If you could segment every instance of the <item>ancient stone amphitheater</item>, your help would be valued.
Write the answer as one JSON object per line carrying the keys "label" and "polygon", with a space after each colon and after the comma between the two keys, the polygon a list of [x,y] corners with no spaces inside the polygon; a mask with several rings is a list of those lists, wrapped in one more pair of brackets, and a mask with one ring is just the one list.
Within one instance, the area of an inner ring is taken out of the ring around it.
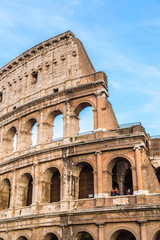
{"label": "ancient stone amphitheater", "polygon": [[[108,98],[108,90],[107,77],[104,72],[96,72],[81,42],[76,38],[72,32],[67,31],[28,50],[0,69],[0,240],[146,240],[160,240],[160,137],[151,138],[140,123],[119,126]],[[84,117],[86,124],[91,131],[80,133],[80,125]],[[85,114],[80,114],[88,109],[92,112],[85,118]],[[92,130],[89,128],[94,122]]]}

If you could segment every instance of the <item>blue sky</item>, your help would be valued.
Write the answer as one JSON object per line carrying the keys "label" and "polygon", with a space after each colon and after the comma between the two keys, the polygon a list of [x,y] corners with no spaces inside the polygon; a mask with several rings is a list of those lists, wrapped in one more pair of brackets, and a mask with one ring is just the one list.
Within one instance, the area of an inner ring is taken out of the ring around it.
{"label": "blue sky", "polygon": [[91,60],[96,70],[97,71],[104,70],[108,76],[110,97],[109,100],[112,104],[119,123],[127,123],[141,121],[147,132],[153,135],[160,134],[160,37],[160,0],[86,0],[44,0],[46,1],[36,0],[0,0],[0,68],[11,60],[28,49],[39,43],[65,31],[70,30],[82,41]]}

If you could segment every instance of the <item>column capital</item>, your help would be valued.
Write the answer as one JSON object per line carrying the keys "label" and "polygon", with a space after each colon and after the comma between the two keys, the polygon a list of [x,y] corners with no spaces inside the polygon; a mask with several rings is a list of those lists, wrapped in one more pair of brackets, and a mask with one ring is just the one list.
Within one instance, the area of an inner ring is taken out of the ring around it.
{"label": "column capital", "polygon": [[148,220],[138,220],[137,223],[141,226],[146,225],[147,221]]}
{"label": "column capital", "polygon": [[141,148],[145,148],[145,144],[143,143],[139,143],[141,144],[136,144],[133,148],[134,152],[136,150],[140,150]]}
{"label": "column capital", "polygon": [[102,152],[100,151],[96,151],[95,154],[96,155],[100,154],[101,156]]}

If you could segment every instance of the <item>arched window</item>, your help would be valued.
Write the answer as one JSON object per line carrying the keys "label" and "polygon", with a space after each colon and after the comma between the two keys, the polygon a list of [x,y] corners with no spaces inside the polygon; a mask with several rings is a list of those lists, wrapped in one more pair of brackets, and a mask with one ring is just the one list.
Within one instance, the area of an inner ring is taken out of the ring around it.
{"label": "arched window", "polygon": [[58,238],[55,234],[51,233],[48,233],[44,238],[44,240],[58,240]]}
{"label": "arched window", "polygon": [[113,161],[112,176],[112,188],[111,195],[131,195],[133,194],[133,190],[132,175],[131,164],[126,159],[122,158],[118,158],[114,160]]}
{"label": "arched window", "polygon": [[36,120],[36,119],[33,118],[29,120],[26,124],[25,130],[24,133],[24,139],[25,147],[32,147],[37,145],[38,133],[38,124]]}
{"label": "arched window", "polygon": [[135,236],[129,231],[127,230],[119,230],[117,231],[112,235],[111,240],[136,240]]}
{"label": "arched window", "polygon": [[7,133],[7,135],[5,141],[6,152],[8,153],[15,152],[17,149],[17,135],[18,137],[17,131],[15,127],[12,127],[12,129],[11,127]]}
{"label": "arched window", "polygon": [[159,166],[156,170],[156,175],[159,182],[160,184],[160,168]]}
{"label": "arched window", "polygon": [[92,235],[87,232],[83,231],[78,233],[77,234],[75,240],[94,240],[92,236],[90,236]]}
{"label": "arched window", "polygon": [[50,202],[56,202],[60,201],[60,175],[59,171],[56,171],[53,175],[51,181],[51,191],[50,198]]}
{"label": "arched window", "polygon": [[17,138],[18,134],[17,131],[14,135],[13,140],[13,151],[15,152],[17,149]]}
{"label": "arched window", "polygon": [[94,182],[93,173],[93,169],[91,165],[88,164],[82,168],[79,176],[79,199],[88,198],[93,198],[94,196]]}
{"label": "arched window", "polygon": [[18,240],[28,240],[26,237],[22,236],[17,239]]}
{"label": "arched window", "polygon": [[154,238],[154,240],[160,240],[160,229],[156,234]]}
{"label": "arched window", "polygon": [[52,140],[57,140],[61,138],[63,138],[63,114],[61,114],[57,115],[54,119],[54,121],[53,125],[54,123],[53,130],[53,136]]}
{"label": "arched window", "polygon": [[31,138],[32,142],[31,146],[36,146],[37,144],[37,138],[38,130],[38,126],[37,122],[33,125],[32,130],[32,134]]}
{"label": "arched window", "polygon": [[73,118],[73,122],[72,123],[73,127],[72,131],[74,135],[77,134],[82,134],[94,131],[94,121],[93,108],[90,103],[84,102],[77,106],[75,110],[75,118]]}
{"label": "arched window", "polygon": [[52,112],[51,112],[47,118],[45,124],[44,141],[46,143],[48,143],[52,141],[58,140],[62,138],[63,138],[63,115],[61,111],[60,110],[56,110]]}
{"label": "arched window", "polygon": [[33,179],[31,175],[32,174],[27,173],[23,175],[22,176],[19,183],[18,190],[18,198],[17,203],[18,207],[26,206],[30,206],[32,203],[33,187]]}
{"label": "arched window", "polygon": [[9,208],[10,204],[11,190],[11,185],[9,179],[5,179],[2,181],[1,188],[1,197],[0,195],[1,199],[1,203],[0,206],[1,210]]}
{"label": "arched window", "polygon": [[30,206],[32,204],[32,200],[33,186],[33,180],[32,176],[29,177],[28,188],[27,197],[27,201],[26,206]]}
{"label": "arched window", "polygon": [[52,203],[52,202],[56,202],[60,201],[60,173],[58,169],[53,167],[48,169],[47,170],[45,173],[44,179],[45,184],[44,188],[45,190],[43,194],[44,194],[44,201]]}

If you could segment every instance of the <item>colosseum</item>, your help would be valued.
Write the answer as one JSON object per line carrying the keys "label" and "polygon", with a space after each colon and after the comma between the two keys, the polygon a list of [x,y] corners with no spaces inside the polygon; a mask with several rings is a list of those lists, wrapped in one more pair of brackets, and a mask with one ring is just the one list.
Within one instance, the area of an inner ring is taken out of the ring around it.
{"label": "colosseum", "polygon": [[[109,100],[107,76],[104,72],[96,72],[82,44],[70,30],[32,48],[20,55],[0,69],[0,188],[0,240],[146,240],[160,240],[160,138],[151,136],[146,133],[144,127],[139,123],[119,125]],[[80,127],[82,120],[88,128],[89,132],[81,132]],[[81,114],[90,110],[90,115]]]}

